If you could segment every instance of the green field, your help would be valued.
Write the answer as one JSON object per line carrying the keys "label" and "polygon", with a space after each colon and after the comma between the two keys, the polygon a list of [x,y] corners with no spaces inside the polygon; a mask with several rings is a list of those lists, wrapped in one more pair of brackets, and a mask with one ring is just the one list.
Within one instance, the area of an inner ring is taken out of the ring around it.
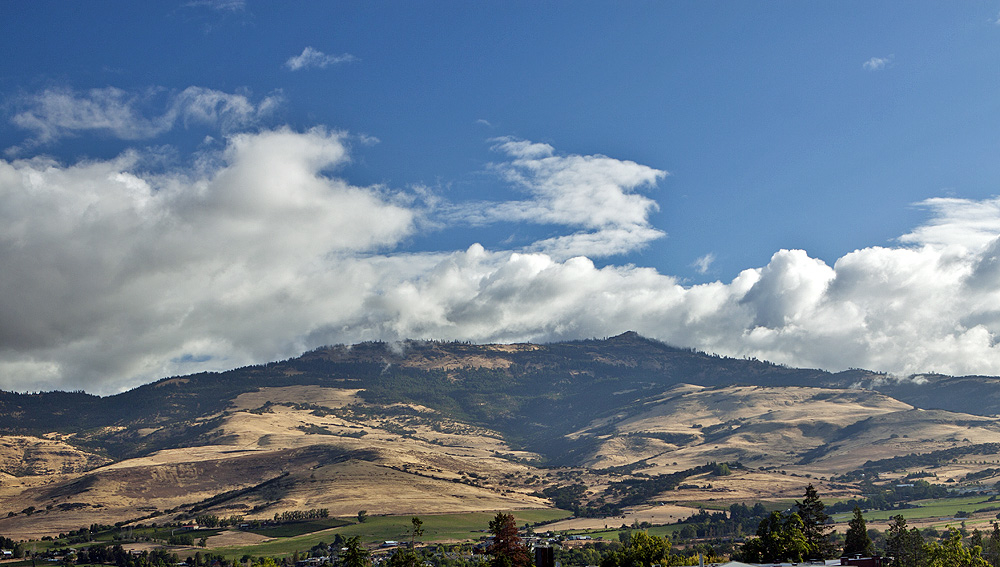
{"label": "green field", "polygon": [[283,538],[298,536],[332,528],[342,527],[352,523],[347,520],[335,518],[325,518],[323,519],[299,521],[280,525],[248,529],[249,532],[268,537]]}
{"label": "green field", "polygon": [[[412,516],[369,516],[366,522],[344,525],[255,545],[214,549],[210,551],[234,558],[238,558],[245,554],[256,556],[278,556],[290,554],[297,550],[306,551],[320,542],[331,543],[337,534],[349,537],[360,536],[363,542],[374,543],[390,540],[409,542]],[[476,540],[486,535],[489,523],[496,513],[479,512],[459,514],[425,515],[419,516],[423,523],[424,534],[419,540],[426,542],[439,542]],[[526,523],[535,524],[570,517],[570,512],[556,509],[516,511],[512,512],[520,526]]]}
{"label": "green field", "polygon": [[[959,511],[974,513],[978,508],[995,507],[1000,507],[1000,501],[988,502],[988,496],[975,495],[964,497],[924,500],[911,502],[919,508],[886,511],[872,510],[864,513],[865,520],[886,520],[897,515],[902,515],[906,520],[917,519],[928,519],[951,518]],[[835,522],[846,522],[852,517],[852,513],[840,513],[832,516]]]}

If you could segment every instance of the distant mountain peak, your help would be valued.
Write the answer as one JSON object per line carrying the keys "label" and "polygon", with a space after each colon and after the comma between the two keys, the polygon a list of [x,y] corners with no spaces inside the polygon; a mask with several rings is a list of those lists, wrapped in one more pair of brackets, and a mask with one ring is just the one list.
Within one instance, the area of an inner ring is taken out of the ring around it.
{"label": "distant mountain peak", "polygon": [[640,335],[635,331],[630,330],[613,337],[607,340],[614,341],[635,341],[638,340],[645,341],[649,340]]}

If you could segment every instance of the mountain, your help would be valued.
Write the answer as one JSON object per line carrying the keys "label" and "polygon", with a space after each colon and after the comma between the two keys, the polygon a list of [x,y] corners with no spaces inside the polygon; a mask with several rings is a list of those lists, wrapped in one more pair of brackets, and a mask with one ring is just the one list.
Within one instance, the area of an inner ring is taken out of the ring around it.
{"label": "mountain", "polygon": [[[656,499],[701,498],[750,499],[797,492],[808,479],[826,482],[828,490],[851,491],[832,478],[892,457],[948,451],[981,455],[981,464],[1000,451],[1000,428],[990,416],[1000,408],[998,378],[926,375],[900,379],[862,370],[834,373],[710,355],[627,334],[607,339],[545,344],[482,345],[419,341],[324,347],[290,360],[228,371],[168,378],[110,397],[60,392],[0,395],[0,532],[38,535],[140,517],[162,522],[202,512],[267,517],[281,511],[326,508],[334,515],[352,515],[362,508],[379,514],[547,507],[562,486],[586,485],[575,505],[597,507],[633,502],[620,485],[688,471],[694,488],[708,462],[732,462],[737,474],[707,483],[711,491],[661,494]],[[936,474],[960,479],[977,467],[952,459],[932,462]]]}

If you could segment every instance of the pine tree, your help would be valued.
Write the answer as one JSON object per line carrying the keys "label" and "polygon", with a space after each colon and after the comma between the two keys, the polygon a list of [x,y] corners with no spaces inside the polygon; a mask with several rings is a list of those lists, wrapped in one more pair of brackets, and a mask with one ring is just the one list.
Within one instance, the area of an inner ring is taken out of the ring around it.
{"label": "pine tree", "polygon": [[891,566],[896,567],[919,567],[923,556],[923,538],[916,528],[907,530],[906,520],[900,515],[892,517],[892,522],[885,532],[886,540],[886,552],[892,559]]}
{"label": "pine tree", "polygon": [[865,557],[869,557],[873,555],[874,551],[874,546],[868,534],[866,523],[859,507],[854,506],[854,516],[850,521],[848,525],[848,529],[845,535],[845,544],[843,555],[848,556],[854,556],[859,555]]}
{"label": "pine tree", "polygon": [[985,544],[985,549],[984,556],[991,565],[993,567],[1000,567],[1000,524],[992,522],[993,530]]}
{"label": "pine tree", "polygon": [[813,485],[809,483],[802,501],[796,501],[797,512],[803,523],[803,531],[809,550],[808,554],[809,558],[826,559],[833,558],[836,553],[835,547],[830,540],[831,527],[827,525],[829,517],[824,511],[825,507]]}
{"label": "pine tree", "polygon": [[346,543],[346,548],[341,555],[341,557],[344,567],[368,567],[371,565],[370,552],[362,546],[360,536],[356,536],[349,539]]}

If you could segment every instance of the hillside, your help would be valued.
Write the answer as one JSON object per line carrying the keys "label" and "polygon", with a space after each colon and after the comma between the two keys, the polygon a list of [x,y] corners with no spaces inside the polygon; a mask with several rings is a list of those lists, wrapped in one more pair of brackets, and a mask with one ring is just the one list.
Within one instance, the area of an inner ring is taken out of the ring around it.
{"label": "hillside", "polygon": [[[958,411],[971,403],[969,396],[948,397],[978,384],[983,390],[978,413],[993,412],[996,378],[894,380],[863,370],[833,373],[714,356],[672,347],[628,333],[608,339],[541,345],[478,345],[434,342],[374,343],[318,349],[291,360],[223,372],[168,378],[115,396],[99,397],[82,393],[0,394],[0,532],[39,536],[97,522],[108,523],[142,517],[163,523],[203,512],[265,518],[282,511],[327,508],[334,515],[351,515],[364,508],[373,513],[424,513],[547,507],[554,503],[539,491],[583,483],[577,505],[601,506],[644,501],[612,487],[690,470],[691,486],[709,486],[657,496],[656,501],[682,502],[708,498],[749,499],[794,495],[810,477],[831,493],[850,494],[850,488],[829,481],[870,461],[935,451],[979,451],[978,468],[1000,460],[1000,428],[987,416]],[[707,462],[740,462],[733,475],[699,483]],[[961,477],[977,467],[950,461],[935,464],[938,475]]]}

